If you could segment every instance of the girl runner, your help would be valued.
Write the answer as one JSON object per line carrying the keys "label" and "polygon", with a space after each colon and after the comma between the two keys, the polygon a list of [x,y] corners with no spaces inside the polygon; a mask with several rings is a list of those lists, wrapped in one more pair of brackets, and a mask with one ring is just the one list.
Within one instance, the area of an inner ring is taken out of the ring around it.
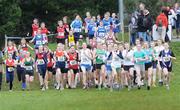
{"label": "girl runner", "polygon": [[96,87],[100,88],[98,89],[101,90],[101,86],[102,86],[104,79],[103,81],[105,74],[105,61],[104,63],[106,52],[103,48],[103,45],[101,44],[97,44],[97,49],[94,50],[93,55],[93,59],[95,59],[95,65],[96,63],[95,68],[96,68],[95,75],[95,81]]}
{"label": "girl runner", "polygon": [[5,47],[5,52],[7,52],[7,56],[9,54],[12,54],[12,58],[15,59],[16,59],[17,48],[16,47],[12,41],[8,41],[8,44],[6,48]]}
{"label": "girl runner", "polygon": [[175,57],[174,53],[169,49],[169,47],[168,43],[164,43],[164,50],[161,51],[159,55],[160,59],[162,59],[161,62],[162,60],[161,64],[160,64],[163,70],[163,79],[166,86],[167,90],[169,90],[170,76],[171,71],[172,73],[172,60],[177,58]]}
{"label": "girl runner", "polygon": [[146,76],[147,80],[147,90],[150,90],[152,78],[152,68],[153,70],[152,66],[152,62],[154,53],[152,49],[148,47],[150,46],[149,45],[148,42],[144,42],[144,50],[146,58],[145,65],[145,71],[147,72]]}
{"label": "girl runner", "polygon": [[75,39],[73,33],[73,31],[71,29],[69,32],[68,39],[69,47],[74,46],[75,46]]}
{"label": "girl runner", "polygon": [[109,32],[112,24],[112,18],[110,17],[110,13],[108,12],[107,11],[104,15],[104,19],[101,21],[103,21],[103,25],[105,28],[107,32]]}
{"label": "girl runner", "polygon": [[108,45],[108,48],[106,54],[106,73],[108,78],[109,88],[110,86],[110,91],[113,91],[113,88],[114,78],[112,74],[112,69],[111,65],[112,61],[112,55],[113,45],[111,44],[112,45]]}
{"label": "girl runner", "polygon": [[156,87],[156,71],[157,73],[156,69],[157,70],[158,56],[159,55],[155,49],[155,43],[153,42],[150,43],[151,49],[153,51],[153,55],[152,59],[153,57],[152,62],[153,69],[152,80],[152,86],[155,87]]}
{"label": "girl runner", "polygon": [[12,54],[8,54],[8,58],[5,60],[6,70],[6,82],[9,83],[9,91],[11,92],[13,87],[14,75],[14,71],[16,64],[15,60],[11,57],[14,56]]}
{"label": "girl runner", "polygon": [[87,40],[87,43],[90,44],[90,41],[91,43],[94,36],[96,28],[96,24],[93,19],[91,19],[89,24],[87,28],[88,30],[88,34],[89,40]]}
{"label": "girl runner", "polygon": [[118,35],[120,31],[120,22],[117,17],[116,14],[117,13],[112,13],[112,22],[113,32],[115,33],[115,37],[117,40],[118,36]]}
{"label": "girl runner", "polygon": [[82,49],[80,51],[80,66],[83,73],[83,85],[84,85],[83,89],[88,89],[89,88],[90,78],[90,73],[92,68],[92,64],[91,59],[92,61],[92,55],[90,49],[87,48],[87,44],[85,43],[82,44]]}
{"label": "girl runner", "polygon": [[141,79],[142,75],[144,75],[145,71],[145,65],[144,64],[146,60],[144,51],[142,49],[141,45],[140,44],[136,45],[137,50],[134,51],[133,60],[135,64],[135,67],[134,65],[136,72],[136,77],[137,75],[136,80],[138,87],[138,89],[140,89],[142,84]]}
{"label": "girl runner", "polygon": [[26,82],[27,90],[30,90],[30,83],[32,83],[34,79],[34,68],[35,64],[34,66],[34,60],[31,56],[30,52],[26,52],[26,56],[23,60],[22,63],[24,64],[22,64],[25,69],[25,78]]}
{"label": "girl runner", "polygon": [[29,47],[32,51],[34,49],[26,42],[25,38],[22,38],[21,40],[21,44],[19,45],[18,50],[27,52],[28,50]]}
{"label": "girl runner", "polygon": [[45,77],[46,73],[47,61],[47,57],[43,49],[43,46],[39,46],[38,51],[38,53],[36,55],[35,60],[37,68],[36,69],[38,70],[35,70],[39,73],[39,77],[40,85],[42,89],[43,92],[46,88],[45,85]]}
{"label": "girl runner", "polygon": [[56,36],[57,42],[57,43],[61,43],[65,45],[65,27],[63,25],[63,21],[61,19],[59,22],[58,20],[57,33],[59,35]]}
{"label": "girl runner", "polygon": [[104,26],[103,27],[103,22],[101,21],[96,31],[96,35],[95,33],[96,37],[97,43],[105,43],[106,30]]}
{"label": "girl runner", "polygon": [[39,26],[38,19],[36,17],[33,21],[32,28],[32,37],[36,36],[37,32],[39,28]]}
{"label": "girl runner", "polygon": [[78,48],[78,44],[80,43],[78,43],[80,36],[80,34],[82,30],[82,23],[81,19],[79,15],[76,15],[76,17],[74,21],[73,20],[70,26],[74,33],[75,42]]}
{"label": "girl runner", "polygon": [[53,75],[53,82],[55,78],[54,75],[55,71],[54,66],[53,51],[52,53],[51,50],[46,46],[44,46],[44,52],[46,53],[47,59],[47,67],[45,79],[46,81],[45,80],[45,85],[46,89],[50,88],[48,86],[49,80]]}
{"label": "girl runner", "polygon": [[43,21],[41,24],[41,33],[43,37],[43,44],[47,44],[48,43],[48,39],[47,34],[51,33],[50,32],[46,27],[45,23]]}
{"label": "girl runner", "polygon": [[108,45],[116,43],[120,43],[121,42],[117,41],[114,35],[114,34],[113,30],[110,30],[106,35],[106,44]]}
{"label": "girl runner", "polygon": [[[121,79],[120,75],[121,77],[120,73],[122,64],[123,57],[122,56],[122,47],[121,50],[118,49],[118,45],[116,44],[115,43],[113,48],[112,55],[112,63],[111,63],[113,78],[114,76],[115,83],[118,83],[120,79],[119,80],[119,76]],[[121,47],[123,46],[119,46]]]}
{"label": "girl runner", "polygon": [[65,41],[67,47],[68,45],[68,38],[67,40],[69,32],[70,31],[69,26],[67,20],[67,16],[66,16],[64,17],[63,18],[63,25],[65,29],[65,36],[66,40]]}
{"label": "girl runner", "polygon": [[84,19],[85,23],[85,31],[87,34],[88,30],[88,27],[91,21],[91,16],[90,12],[86,12],[86,18]]}
{"label": "girl runner", "polygon": [[43,45],[43,37],[41,33],[41,29],[38,29],[37,33],[30,42],[30,43],[34,42],[34,46],[35,52],[36,54],[38,52],[39,46]]}
{"label": "girl runner", "polygon": [[69,57],[64,49],[64,45],[59,43],[57,46],[57,48],[54,54],[56,65],[55,64],[56,68],[56,80],[57,84],[56,89],[59,90],[59,89],[63,90],[64,88],[65,81],[64,83],[65,77],[65,73],[67,73],[66,66],[66,62]]}
{"label": "girl runner", "polygon": [[69,86],[72,88],[76,88],[77,84],[78,77],[79,73],[78,75],[79,71],[79,63],[78,65],[79,57],[78,52],[76,51],[74,46],[73,46],[71,47],[70,48],[70,49],[68,53],[69,59],[68,58],[69,63],[69,67],[68,80]]}
{"label": "girl runner", "polygon": [[[162,59],[158,59],[157,67],[158,71],[158,73],[159,85],[162,86],[163,85],[162,74],[162,69],[160,65],[161,62],[162,64]],[[164,47],[161,40],[158,40],[157,43],[157,47],[156,45],[155,49],[157,53],[158,56],[163,49],[164,51]]]}
{"label": "girl runner", "polygon": [[128,84],[128,92],[130,90],[133,85],[134,70],[134,66],[133,57],[134,51],[130,49],[130,47],[128,43],[125,43],[125,48],[122,53],[124,60],[123,64],[123,68],[125,73],[124,73],[126,76]]}

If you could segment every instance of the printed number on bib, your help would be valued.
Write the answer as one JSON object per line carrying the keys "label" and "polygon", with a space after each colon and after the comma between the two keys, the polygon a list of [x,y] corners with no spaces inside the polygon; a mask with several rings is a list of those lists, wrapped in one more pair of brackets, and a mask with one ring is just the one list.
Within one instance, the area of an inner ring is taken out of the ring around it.
{"label": "printed number on bib", "polygon": [[74,32],[81,32],[81,29],[79,28],[74,28]]}
{"label": "printed number on bib", "polygon": [[170,58],[168,57],[163,57],[164,61],[166,62],[170,61]]}
{"label": "printed number on bib", "polygon": [[65,61],[65,58],[63,57],[58,57],[58,61],[62,61],[61,62]]}
{"label": "printed number on bib", "polygon": [[8,72],[13,72],[14,70],[14,68],[12,67],[8,67]]}
{"label": "printed number on bib", "polygon": [[26,66],[26,68],[25,66],[26,70],[33,70],[33,67],[31,66]]}
{"label": "printed number on bib", "polygon": [[59,36],[64,36],[64,33],[63,32],[59,32],[58,35]]}
{"label": "printed number on bib", "polygon": [[105,35],[105,33],[99,33],[98,36],[100,37],[104,37]]}
{"label": "printed number on bib", "polygon": [[73,60],[74,61],[70,61],[70,65],[76,65],[77,63],[77,61]]}
{"label": "printed number on bib", "polygon": [[42,43],[42,41],[36,41],[37,46],[38,45],[41,45]]}
{"label": "printed number on bib", "polygon": [[38,65],[40,65],[45,64],[44,60],[39,60],[37,61]]}

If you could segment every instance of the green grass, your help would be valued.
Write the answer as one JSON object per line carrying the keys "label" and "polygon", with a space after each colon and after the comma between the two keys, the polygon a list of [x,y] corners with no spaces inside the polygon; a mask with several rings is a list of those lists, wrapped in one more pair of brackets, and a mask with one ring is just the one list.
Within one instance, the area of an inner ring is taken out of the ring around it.
{"label": "green grass", "polygon": [[[8,85],[3,82],[3,90],[0,94],[0,110],[179,110],[180,106],[180,50],[180,42],[175,43],[171,43],[171,46],[177,58],[174,62],[174,67],[172,75],[172,79],[170,87],[170,91],[167,91],[165,87],[161,87],[153,88],[149,91],[144,88],[140,90],[134,89],[128,92],[126,88],[118,92],[117,91],[111,92],[108,90],[104,90],[100,91],[95,89],[85,90],[80,89],[72,90],[68,90],[66,89],[62,92],[51,89],[44,92],[41,91],[40,92],[36,75],[35,81],[32,86],[33,86],[33,91],[21,91],[20,87],[20,83],[17,82],[17,77],[14,83],[14,92],[8,92]],[[55,44],[51,44],[50,47],[52,50]]]}

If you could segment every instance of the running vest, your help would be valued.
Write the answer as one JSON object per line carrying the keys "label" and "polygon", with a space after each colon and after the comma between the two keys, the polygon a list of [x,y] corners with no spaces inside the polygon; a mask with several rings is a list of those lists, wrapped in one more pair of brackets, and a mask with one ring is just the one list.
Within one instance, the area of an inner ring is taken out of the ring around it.
{"label": "running vest", "polygon": [[74,20],[71,25],[71,27],[72,27],[74,32],[77,33],[81,32],[82,25],[82,21],[78,20]]}
{"label": "running vest", "polygon": [[90,53],[87,53],[88,49],[84,49],[86,50],[82,49],[81,52],[81,56],[80,54],[81,58],[81,64],[86,64],[91,65],[92,63],[91,64],[91,59],[88,57],[86,56]]}
{"label": "running vest", "polygon": [[105,38],[106,32],[106,31],[105,27],[101,26],[99,26],[97,32],[97,37],[103,39]]}
{"label": "running vest", "polygon": [[25,58],[24,65],[26,70],[33,70],[33,61],[31,57],[29,62],[28,60],[27,62],[27,59]]}
{"label": "running vest", "polygon": [[56,38],[63,39],[65,38],[65,30],[64,26],[60,27],[59,25],[57,28],[57,34],[58,34]]}
{"label": "running vest", "polygon": [[36,60],[38,65],[42,65],[46,64],[47,61],[45,60],[46,58],[44,53],[39,53],[36,55],[36,59],[38,60]]}
{"label": "running vest", "polygon": [[162,50],[160,54],[161,54],[160,58],[161,57],[163,63],[169,63],[170,66],[172,62],[170,56],[172,56],[172,52],[170,50],[167,52],[166,53],[164,49],[163,52]]}
{"label": "running vest", "polygon": [[64,51],[60,51],[56,50],[55,57],[56,57],[56,61],[61,62],[65,62],[66,60],[65,54]]}
{"label": "running vest", "polygon": [[132,50],[123,50],[123,54],[122,52],[124,60],[123,64],[127,66],[134,65],[134,62],[132,62],[133,58],[134,51]]}
{"label": "running vest", "polygon": [[25,45],[20,45],[21,49],[24,51],[28,51],[28,47],[27,44],[23,44]]}
{"label": "running vest", "polygon": [[106,53],[105,51],[100,49],[96,49],[96,56],[97,54],[96,60],[96,64],[100,64],[104,63],[104,61]]}
{"label": "running vest", "polygon": [[69,34],[68,39],[69,43],[74,43],[75,42],[74,37],[74,35],[70,36]]}
{"label": "running vest", "polygon": [[38,47],[41,45],[43,45],[43,37],[40,33],[40,35],[36,35],[35,38],[35,46]]}
{"label": "running vest", "polygon": [[37,24],[32,24],[32,31],[33,29],[32,36],[34,37],[37,33],[37,31],[39,27]]}
{"label": "running vest", "polygon": [[78,58],[78,53],[76,52],[72,53],[68,53],[69,59],[69,68],[72,69],[78,69],[78,60],[77,62]]}
{"label": "running vest", "polygon": [[95,23],[90,23],[88,26],[88,34],[90,35],[94,35],[95,31],[96,25]]}
{"label": "running vest", "polygon": [[13,72],[14,70],[15,65],[15,61],[13,59],[11,60],[7,59],[6,62],[6,68],[8,72]]}
{"label": "running vest", "polygon": [[47,59],[48,63],[47,61],[47,67],[53,67],[54,64],[52,60],[53,58],[53,54],[49,52],[47,54]]}
{"label": "running vest", "polygon": [[109,45],[114,43],[113,36],[108,34],[108,36],[106,40],[106,43]]}
{"label": "running vest", "polygon": [[153,58],[153,50],[149,48],[150,49],[144,49],[145,55],[146,56],[148,57],[148,60],[144,62],[147,63],[152,62]]}
{"label": "running vest", "polygon": [[8,47],[7,49],[7,53],[10,54],[14,54],[15,50],[15,47],[13,45],[12,47]]}

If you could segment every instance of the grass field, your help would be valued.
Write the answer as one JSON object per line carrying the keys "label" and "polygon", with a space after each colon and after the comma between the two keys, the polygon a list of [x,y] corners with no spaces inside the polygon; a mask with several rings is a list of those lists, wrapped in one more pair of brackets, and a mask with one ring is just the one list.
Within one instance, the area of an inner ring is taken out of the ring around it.
{"label": "grass field", "polygon": [[[144,88],[140,90],[134,89],[128,92],[128,90],[124,89],[118,92],[118,91],[111,92],[108,90],[102,90],[100,91],[95,89],[85,90],[80,89],[70,90],[65,90],[61,92],[53,89],[48,90],[44,92],[40,91],[39,88],[37,78],[37,76],[33,85],[33,91],[21,91],[20,87],[21,87],[17,80],[14,83],[14,92],[8,92],[7,84],[3,83],[3,91],[0,92],[0,110],[179,110],[180,108],[180,42],[175,42],[170,44],[177,58],[174,62],[174,66],[172,75],[172,79],[169,92],[165,87],[160,87],[152,88],[149,92]],[[50,49],[54,47],[53,45],[50,45]]]}

